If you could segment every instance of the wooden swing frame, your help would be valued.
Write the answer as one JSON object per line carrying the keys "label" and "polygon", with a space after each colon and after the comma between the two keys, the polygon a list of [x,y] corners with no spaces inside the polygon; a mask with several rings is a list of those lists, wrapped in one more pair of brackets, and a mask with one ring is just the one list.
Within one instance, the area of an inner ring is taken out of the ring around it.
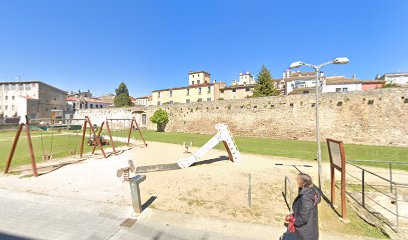
{"label": "wooden swing frame", "polygon": [[141,131],[139,125],[136,120],[135,117],[133,117],[128,119],[123,118],[111,119],[106,119],[106,124],[107,128],[111,143],[112,146],[115,154],[116,156],[116,151],[114,145],[111,131],[109,123],[109,121],[127,121],[125,120],[131,121],[130,124],[130,126],[128,132],[127,140],[126,143],[128,147],[130,143],[130,140],[134,127],[136,127],[143,142],[146,148],[148,145],[146,142],[142,132]]}
{"label": "wooden swing frame", "polygon": [[[27,139],[33,174],[36,178],[38,175],[37,165],[36,163],[34,151],[32,141],[30,127],[30,120],[26,115],[26,122],[19,124],[16,134],[12,143],[12,146],[7,160],[6,167],[3,174],[8,174],[10,170],[11,163],[13,159],[16,149],[19,140],[24,127],[26,132]],[[82,133],[80,151],[80,156],[82,159],[87,126],[89,125],[91,132],[96,136],[95,140],[96,144],[93,148],[92,153],[93,155],[97,147],[99,147],[105,159],[107,157],[102,145],[99,139],[105,122],[102,122],[101,126],[97,134],[96,133],[91,121],[89,117],[86,115],[82,129]],[[110,143],[112,146],[115,156],[116,152],[108,123],[106,124],[110,138]]]}
{"label": "wooden swing frame", "polygon": [[149,146],[148,145],[146,142],[144,137],[136,120],[134,116],[131,121],[131,124],[128,136],[127,144],[131,143],[130,142],[130,138],[132,133],[133,127],[134,126],[136,127],[144,143],[145,147]]}

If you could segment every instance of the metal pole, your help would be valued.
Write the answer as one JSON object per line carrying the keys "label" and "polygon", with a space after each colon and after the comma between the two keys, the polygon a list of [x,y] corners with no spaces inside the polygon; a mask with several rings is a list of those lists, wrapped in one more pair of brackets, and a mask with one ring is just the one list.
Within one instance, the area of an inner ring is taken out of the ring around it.
{"label": "metal pole", "polygon": [[316,133],[317,151],[318,171],[318,181],[319,187],[322,191],[322,168],[321,151],[320,134],[319,115],[319,101],[320,81],[319,77],[320,73],[320,69],[319,67],[315,67],[316,77],[316,102],[315,106],[316,114]]}
{"label": "metal pole", "polygon": [[390,184],[390,191],[392,194],[393,190],[393,178],[392,174],[393,176],[392,169],[392,164],[393,163],[389,162],[389,170]]}
{"label": "metal pole", "polygon": [[395,187],[395,197],[396,213],[396,229],[398,233],[399,227],[399,208],[398,199],[398,195],[397,184]]}
{"label": "metal pole", "polygon": [[362,205],[364,209],[365,207],[365,171],[366,170],[362,169]]}
{"label": "metal pole", "polygon": [[248,178],[249,176],[248,181],[249,181],[248,184],[248,205],[250,209],[252,205],[251,198],[251,175],[249,172]]}

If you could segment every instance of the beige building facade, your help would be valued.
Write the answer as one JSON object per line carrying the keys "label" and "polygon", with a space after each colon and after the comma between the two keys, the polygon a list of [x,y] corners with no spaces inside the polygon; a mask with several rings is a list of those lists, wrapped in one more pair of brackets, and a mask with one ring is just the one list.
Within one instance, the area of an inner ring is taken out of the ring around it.
{"label": "beige building facade", "polygon": [[175,103],[187,103],[196,102],[211,101],[216,100],[220,98],[220,88],[225,87],[225,83],[219,82],[211,82],[210,74],[204,71],[198,72],[189,72],[188,77],[189,81],[189,85],[184,87],[171,88],[167,89],[156,90],[152,91],[152,105],[159,105]]}

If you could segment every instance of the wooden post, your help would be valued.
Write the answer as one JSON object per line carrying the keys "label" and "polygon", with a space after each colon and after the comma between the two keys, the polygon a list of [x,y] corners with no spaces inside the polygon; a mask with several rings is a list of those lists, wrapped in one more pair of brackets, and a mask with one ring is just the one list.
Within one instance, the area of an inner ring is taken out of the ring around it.
{"label": "wooden post", "polygon": [[[100,136],[105,122],[102,122],[102,123],[97,135],[97,138],[100,139]],[[96,144],[95,146],[93,146],[92,154],[94,154],[96,148]]]}
{"label": "wooden post", "polygon": [[330,165],[331,178],[331,205],[333,206],[335,203],[335,198],[336,200],[335,195],[335,170],[331,163]]}
{"label": "wooden post", "polygon": [[36,165],[34,152],[32,142],[30,130],[30,126],[29,121],[27,121],[26,128],[26,133],[28,145],[30,154],[31,162],[32,167],[34,176],[37,177],[38,175],[37,169]]}
{"label": "wooden post", "polygon": [[[344,163],[342,168],[341,175],[341,199],[342,213],[342,217],[347,223],[346,208],[346,167],[345,160],[344,158],[343,163]],[[341,144],[341,148],[342,156],[344,156],[344,147],[342,142]]]}
{"label": "wooden post", "polygon": [[225,147],[226,151],[227,149],[228,156],[230,161],[234,161],[233,156],[230,150],[226,141],[223,141],[223,143]]}
{"label": "wooden post", "polygon": [[86,119],[84,122],[84,123],[82,131],[82,136],[80,150],[80,156],[82,159],[83,153],[84,143],[85,139],[87,124],[88,123]]}
{"label": "wooden post", "polygon": [[141,137],[145,145],[146,148],[148,146],[142,133],[137,122],[135,118],[133,116],[133,120],[135,123]]}
{"label": "wooden post", "polygon": [[127,145],[129,145],[130,141],[131,134],[133,129],[133,118],[132,118],[130,126],[130,128],[128,136]]}
{"label": "wooden post", "polygon": [[[99,138],[96,138],[96,141],[104,157],[106,158],[106,155],[102,146],[99,140]],[[88,116],[85,117],[88,122],[90,126],[91,131],[94,136],[96,136],[96,134],[93,127],[91,122]]]}
{"label": "wooden post", "polygon": [[115,148],[114,142],[113,139],[109,125],[109,123],[107,119],[106,121],[106,125],[110,139],[110,143],[112,147],[114,154],[115,155],[117,155]]}
{"label": "wooden post", "polygon": [[24,125],[24,123],[21,123],[19,126],[14,139],[12,145],[11,151],[10,151],[6,166],[4,173],[6,174],[10,171],[9,170],[16,148],[21,132]]}

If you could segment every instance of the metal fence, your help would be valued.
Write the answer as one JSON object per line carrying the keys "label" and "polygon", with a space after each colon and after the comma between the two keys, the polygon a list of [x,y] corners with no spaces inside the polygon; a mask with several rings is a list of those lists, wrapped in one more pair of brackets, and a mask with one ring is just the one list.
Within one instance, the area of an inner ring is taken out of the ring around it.
{"label": "metal fence", "polygon": [[[408,163],[404,162],[381,161],[367,160],[358,160],[354,161],[347,161],[347,163],[360,171],[360,178],[351,172],[349,167],[346,174],[355,180],[357,180],[360,184],[361,195],[356,192],[347,192],[354,200],[380,220],[386,224],[397,233],[400,225],[400,219],[404,218],[408,220],[408,216],[401,215],[399,209],[399,203],[401,200],[399,197],[399,190],[408,188],[408,184],[404,183],[396,182],[394,176],[395,174],[393,165],[408,165]],[[359,165],[356,165],[359,163],[371,163],[386,164],[388,167],[388,172],[387,177],[381,175]],[[386,201],[380,201],[374,196],[379,196],[379,198],[386,199]]]}

